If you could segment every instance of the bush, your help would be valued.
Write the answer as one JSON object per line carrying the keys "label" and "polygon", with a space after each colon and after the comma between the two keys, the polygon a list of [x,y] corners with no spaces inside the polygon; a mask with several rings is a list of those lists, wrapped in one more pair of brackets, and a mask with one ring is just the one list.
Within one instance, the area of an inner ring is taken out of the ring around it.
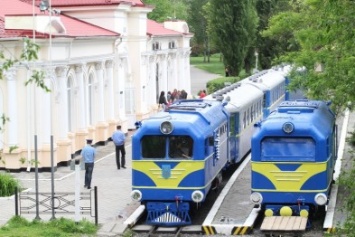
{"label": "bush", "polygon": [[353,132],[348,132],[349,135],[350,133],[350,137],[347,137],[346,141],[353,147],[355,147],[355,131],[351,131]]}
{"label": "bush", "polygon": [[216,91],[224,88],[226,84],[224,83],[230,83],[232,84],[241,80],[240,79],[239,77],[221,77],[207,82],[207,92],[208,94],[212,94],[212,93],[216,92]]}
{"label": "bush", "polygon": [[0,173],[0,197],[4,197],[13,195],[15,192],[17,187],[18,191],[21,187],[21,186],[18,180],[8,173]]}

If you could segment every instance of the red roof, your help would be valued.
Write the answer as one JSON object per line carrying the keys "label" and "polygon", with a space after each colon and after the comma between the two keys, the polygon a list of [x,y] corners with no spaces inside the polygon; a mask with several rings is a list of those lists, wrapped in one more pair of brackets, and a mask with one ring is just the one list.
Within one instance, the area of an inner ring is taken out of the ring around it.
{"label": "red roof", "polygon": [[163,24],[156,22],[152,20],[147,19],[147,34],[150,35],[168,36],[171,36],[182,35],[182,33],[172,30],[164,28]]}
{"label": "red roof", "polygon": [[[3,20],[0,20],[0,38],[16,37],[20,37],[25,36],[32,37],[33,33],[32,30],[25,29],[21,30],[17,29],[4,29],[4,22],[5,16],[32,16],[33,12],[38,15],[49,14],[40,11],[38,7],[33,8],[32,3],[30,4],[20,0],[1,0],[2,5],[0,9],[0,18]],[[65,27],[67,33],[58,35],[62,37],[86,37],[109,36],[119,36],[119,34],[115,32],[111,31],[71,17],[62,14],[58,16]],[[35,37],[46,37],[47,34],[37,32]],[[57,35],[53,34],[53,38]]]}
{"label": "red roof", "polygon": [[[32,0],[1,0],[0,15],[0,38],[17,37],[24,37],[22,36],[32,37],[33,31],[28,29],[18,30],[20,29],[4,29],[4,22],[5,16],[32,16],[33,14],[38,15],[48,14],[48,12],[41,12],[38,6],[41,0],[35,0],[36,2],[34,8]],[[64,13],[58,15],[66,30],[65,34],[52,34],[53,37],[89,37],[112,36],[119,36],[120,34],[86,22],[80,20],[69,16]],[[79,6],[111,4],[116,4],[127,3],[136,6],[145,6],[141,0],[50,0],[53,7]],[[182,33],[172,30],[164,28],[164,25],[148,19],[147,22],[147,35],[172,36],[182,35]],[[34,32],[36,34],[36,38],[48,37],[48,34],[41,32]]]}
{"label": "red roof", "polygon": [[[117,5],[121,3],[131,4],[133,6],[144,6],[144,3],[140,0],[51,0],[51,6],[54,7],[61,7],[76,6],[80,6],[99,5]],[[35,0],[37,7],[41,1],[42,0]],[[32,4],[32,0],[20,0],[27,2]]]}

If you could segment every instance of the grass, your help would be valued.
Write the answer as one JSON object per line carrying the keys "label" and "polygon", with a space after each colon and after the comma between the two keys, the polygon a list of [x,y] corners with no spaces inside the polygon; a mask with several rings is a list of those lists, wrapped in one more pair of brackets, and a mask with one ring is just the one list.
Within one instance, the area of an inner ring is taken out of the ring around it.
{"label": "grass", "polygon": [[21,188],[21,186],[18,180],[14,178],[11,174],[7,173],[0,173],[0,197],[4,197],[13,195],[15,193],[16,187],[19,191]]}
{"label": "grass", "polygon": [[225,72],[225,68],[222,60],[221,59],[219,54],[215,54],[210,57],[210,62],[204,62],[204,58],[202,57],[190,57],[190,64],[193,65],[198,68],[205,71],[216,74],[221,74],[219,75],[224,76]]}
{"label": "grass", "polygon": [[30,222],[22,217],[16,216],[7,222],[7,224],[0,228],[0,236],[13,237],[20,237],[24,236],[29,237],[72,237],[95,236],[98,229],[96,225],[86,220],[76,223],[75,221],[62,218],[46,222],[35,220]]}

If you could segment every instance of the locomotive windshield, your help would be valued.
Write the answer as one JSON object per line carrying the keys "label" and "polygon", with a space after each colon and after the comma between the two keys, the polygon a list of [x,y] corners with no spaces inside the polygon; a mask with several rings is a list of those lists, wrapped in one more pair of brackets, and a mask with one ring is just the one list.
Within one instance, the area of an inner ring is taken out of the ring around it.
{"label": "locomotive windshield", "polygon": [[193,139],[188,136],[174,136],[158,135],[153,136],[143,136],[141,143],[141,150],[142,158],[159,159],[191,159],[192,157],[193,143]]}
{"label": "locomotive windshield", "polygon": [[261,161],[290,161],[294,160],[301,161],[315,161],[315,152],[316,148],[314,140],[311,138],[293,138],[282,137],[278,138],[266,138],[262,141],[261,150]]}

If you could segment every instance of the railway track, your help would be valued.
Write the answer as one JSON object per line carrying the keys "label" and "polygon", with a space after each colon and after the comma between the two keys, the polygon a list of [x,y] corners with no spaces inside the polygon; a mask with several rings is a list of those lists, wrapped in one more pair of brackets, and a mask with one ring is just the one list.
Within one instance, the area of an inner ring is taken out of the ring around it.
{"label": "railway track", "polygon": [[195,225],[197,226],[176,227],[160,227],[148,225],[137,225],[131,230],[134,232],[134,236],[145,237],[162,237],[160,236],[169,237],[180,237],[191,236],[195,235],[200,237],[203,233],[201,229],[201,226]]}

